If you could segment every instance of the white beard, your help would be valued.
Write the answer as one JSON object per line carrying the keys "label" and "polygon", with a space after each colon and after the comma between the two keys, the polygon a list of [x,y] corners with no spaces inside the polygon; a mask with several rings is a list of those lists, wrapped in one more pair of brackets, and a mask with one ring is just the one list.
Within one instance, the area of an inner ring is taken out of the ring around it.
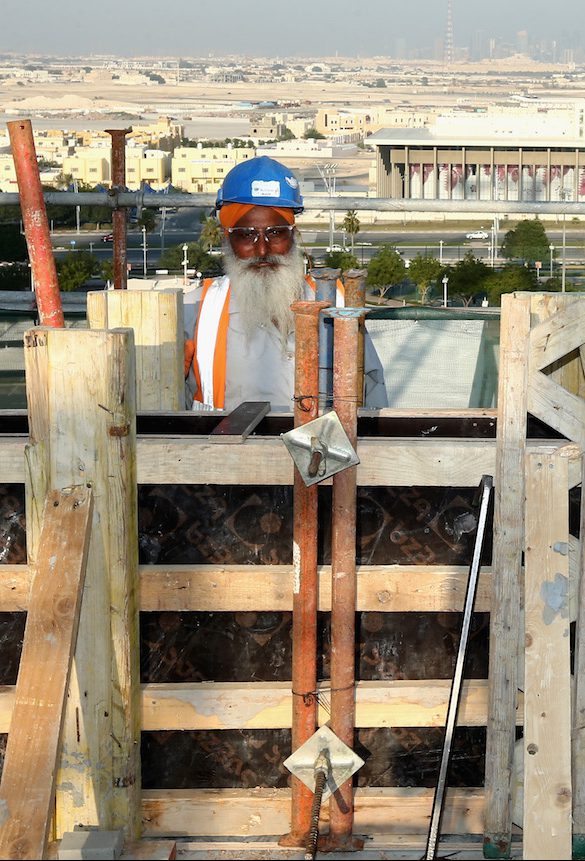
{"label": "white beard", "polygon": [[260,268],[253,266],[258,262],[258,258],[241,259],[236,256],[228,242],[224,242],[223,253],[224,269],[229,278],[232,291],[237,298],[237,305],[246,339],[249,339],[259,327],[273,324],[280,333],[284,349],[289,333],[294,330],[294,314],[290,308],[292,303],[303,298],[304,292],[304,263],[302,250],[295,243],[287,254],[272,254],[266,259],[275,266]]}

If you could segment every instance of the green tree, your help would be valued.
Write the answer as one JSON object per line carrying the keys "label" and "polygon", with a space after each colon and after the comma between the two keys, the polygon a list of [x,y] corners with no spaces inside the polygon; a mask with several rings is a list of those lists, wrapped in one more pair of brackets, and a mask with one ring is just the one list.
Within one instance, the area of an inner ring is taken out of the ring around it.
{"label": "green tree", "polygon": [[303,136],[304,139],[325,139],[325,135],[316,130],[313,126],[312,128],[307,129]]}
{"label": "green tree", "polygon": [[527,267],[515,264],[508,264],[504,268],[489,275],[484,282],[484,288],[487,294],[490,304],[498,305],[503,294],[508,293],[533,290],[537,288],[537,282],[534,273]]}
{"label": "green tree", "polygon": [[147,233],[152,232],[156,225],[156,217],[154,211],[150,208],[142,208],[140,216],[137,221],[137,224],[140,228],[145,227]]}
{"label": "green tree", "polygon": [[371,260],[367,268],[366,286],[373,288],[378,288],[383,298],[392,286],[399,284],[404,280],[406,273],[406,268],[403,259],[394,246],[384,245]]}
{"label": "green tree", "polygon": [[[220,258],[209,255],[203,246],[200,242],[187,243],[187,256],[189,268],[193,268],[204,273],[209,276],[221,274],[222,270],[221,262]],[[170,246],[161,257],[159,262],[160,268],[172,270],[182,270],[184,259],[183,244],[178,245]]]}
{"label": "green tree", "polygon": [[357,258],[351,253],[346,251],[336,251],[328,254],[325,258],[325,265],[332,268],[340,269],[342,273],[358,266]]}
{"label": "green tree", "polygon": [[207,216],[203,222],[200,237],[200,244],[210,252],[213,247],[221,245],[223,234],[223,230],[216,218],[212,216]]}
{"label": "green tree", "polygon": [[421,303],[426,304],[433,282],[436,282],[440,275],[442,270],[442,265],[436,258],[419,254],[411,260],[409,271],[409,276],[416,285],[419,293]]}
{"label": "green tree", "polygon": [[449,283],[449,294],[461,297],[467,307],[470,303],[473,297],[484,290],[484,283],[493,271],[483,261],[475,257],[472,251],[468,251],[463,258],[448,271]]}
{"label": "green tree", "polygon": [[542,223],[539,218],[520,221],[517,226],[506,233],[501,248],[502,256],[509,260],[518,259],[531,265],[538,260],[542,261],[548,259],[550,242]]}
{"label": "green tree", "polygon": [[342,229],[351,237],[351,250],[353,255],[354,250],[355,236],[359,233],[360,227],[360,222],[355,210],[348,210],[345,215],[342,224]]}
{"label": "green tree", "polygon": [[57,263],[57,270],[60,289],[64,292],[70,292],[75,290],[91,277],[99,273],[99,264],[95,257],[86,251],[78,252],[74,251],[69,253]]}

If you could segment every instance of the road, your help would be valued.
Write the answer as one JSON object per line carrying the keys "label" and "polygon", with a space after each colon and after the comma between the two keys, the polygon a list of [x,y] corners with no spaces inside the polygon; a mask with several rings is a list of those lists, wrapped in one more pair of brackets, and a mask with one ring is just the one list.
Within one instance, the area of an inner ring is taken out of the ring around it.
{"label": "road", "polygon": [[[382,244],[396,245],[407,261],[419,254],[435,256],[447,264],[454,264],[470,251],[485,262],[490,261],[490,240],[466,240],[466,234],[471,228],[452,228],[442,225],[440,229],[433,226],[426,229],[399,229],[392,227],[360,230],[354,241],[354,253],[360,263],[367,264]],[[127,236],[128,261],[136,268],[144,264],[145,244],[147,268],[156,267],[162,253],[171,246],[196,241],[200,235],[202,215],[208,215],[207,211],[201,208],[184,208],[172,213],[167,213],[163,221],[160,217],[156,230],[144,236],[138,228],[129,225]],[[112,254],[112,244],[101,241],[106,232],[55,232],[51,235],[56,258],[68,252],[83,249],[88,250],[100,259],[109,259]],[[304,247],[314,257],[324,257],[330,240],[329,230],[325,228],[314,229],[310,226],[301,226],[300,231]],[[567,263],[581,262],[585,261],[585,250],[579,229],[566,227],[565,258]],[[559,265],[562,252],[562,228],[547,229],[547,235],[554,248],[554,261]],[[334,244],[344,245],[343,231],[334,231]],[[542,271],[547,274],[550,267],[550,254],[542,262]],[[498,239],[501,245],[505,231],[501,230]]]}

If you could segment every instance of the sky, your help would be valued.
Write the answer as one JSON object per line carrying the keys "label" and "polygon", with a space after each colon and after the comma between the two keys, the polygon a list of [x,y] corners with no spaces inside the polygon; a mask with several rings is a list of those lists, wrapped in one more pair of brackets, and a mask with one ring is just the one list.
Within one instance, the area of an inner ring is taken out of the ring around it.
{"label": "sky", "polygon": [[[364,57],[392,55],[398,38],[410,48],[431,46],[446,33],[447,0],[262,0],[62,0],[0,0],[2,15],[0,53],[42,53],[61,56],[103,54],[126,56],[200,57],[238,55],[264,57]],[[576,45],[585,43],[585,0],[466,0],[452,0],[454,46],[470,45],[474,30],[514,42],[517,31],[526,30],[533,39],[555,39]]]}

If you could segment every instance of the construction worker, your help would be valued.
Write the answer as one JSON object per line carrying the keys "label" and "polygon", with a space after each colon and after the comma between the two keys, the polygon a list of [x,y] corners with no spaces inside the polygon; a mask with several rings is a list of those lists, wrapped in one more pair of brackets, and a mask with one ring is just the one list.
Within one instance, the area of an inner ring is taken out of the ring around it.
{"label": "construction worker", "polygon": [[[273,411],[292,410],[294,387],[294,315],[289,306],[297,300],[314,298],[315,294],[304,274],[304,257],[295,225],[295,215],[304,210],[298,182],[290,170],[272,158],[261,156],[241,162],[227,174],[216,201],[216,210],[224,233],[223,246],[224,275],[213,279],[205,279],[200,287],[185,297],[185,367],[187,408],[230,411],[244,401],[269,401]],[[371,342],[366,337],[365,378],[365,407],[376,408],[387,405],[382,368]]]}

